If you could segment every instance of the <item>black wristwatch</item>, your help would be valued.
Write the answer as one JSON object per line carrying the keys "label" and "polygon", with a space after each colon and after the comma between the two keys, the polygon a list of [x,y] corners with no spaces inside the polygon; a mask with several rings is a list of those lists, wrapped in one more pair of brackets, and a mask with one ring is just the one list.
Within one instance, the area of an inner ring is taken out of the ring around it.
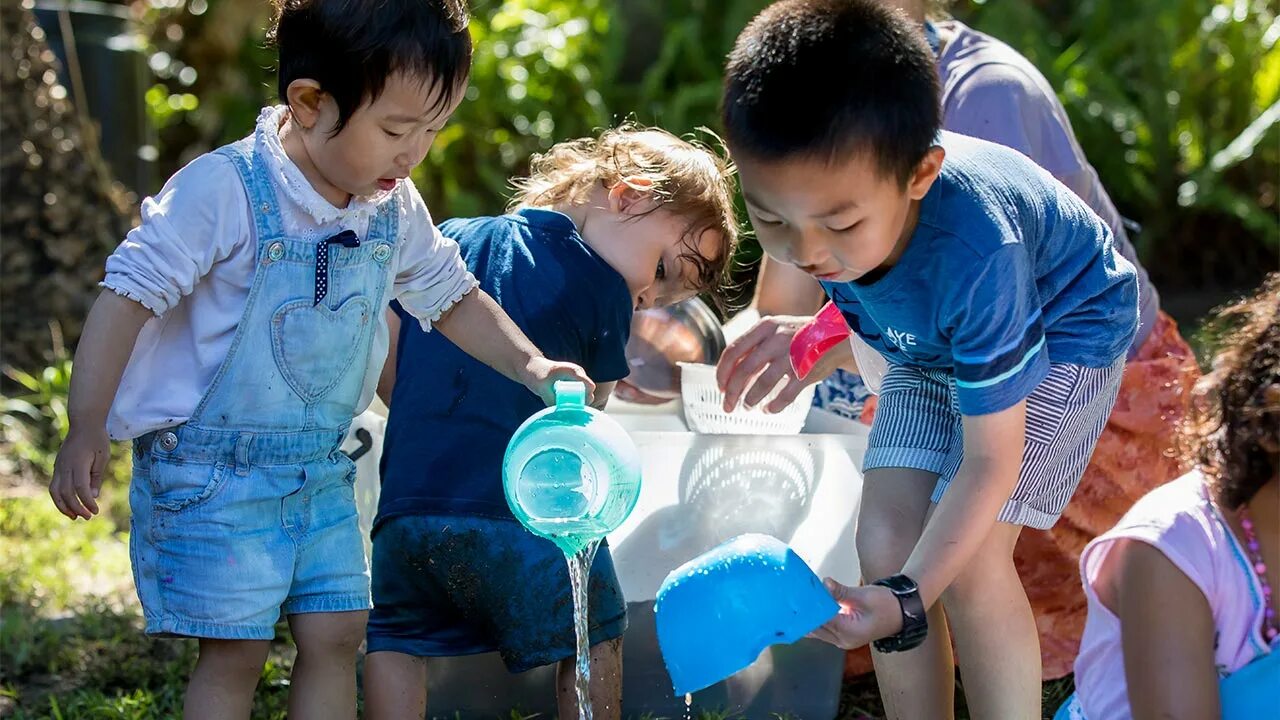
{"label": "black wristwatch", "polygon": [[874,641],[873,645],[878,652],[887,653],[910,650],[920,645],[927,636],[928,628],[926,613],[915,581],[904,575],[899,574],[878,580],[871,583],[889,589],[897,598],[901,609],[903,624],[902,628],[897,634]]}

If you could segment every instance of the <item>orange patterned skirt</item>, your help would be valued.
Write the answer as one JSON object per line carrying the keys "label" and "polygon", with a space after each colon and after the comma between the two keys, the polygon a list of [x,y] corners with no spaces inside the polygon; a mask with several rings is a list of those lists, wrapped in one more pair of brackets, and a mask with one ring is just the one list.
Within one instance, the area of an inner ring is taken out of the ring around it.
{"label": "orange patterned skirt", "polygon": [[[1086,604],[1079,576],[1079,554],[1091,539],[1111,528],[1135,502],[1153,488],[1184,473],[1184,465],[1172,452],[1193,384],[1201,375],[1193,352],[1180,335],[1174,320],[1161,311],[1154,328],[1133,359],[1127,361],[1119,396],[1079,486],[1059,521],[1049,531],[1023,530],[1014,558],[1036,618],[1039,631],[1044,679],[1055,679],[1071,673],[1086,618]],[[846,676],[863,674],[872,670],[868,649],[862,648],[847,655]],[[862,422],[871,423],[875,405],[873,397],[863,411]]]}

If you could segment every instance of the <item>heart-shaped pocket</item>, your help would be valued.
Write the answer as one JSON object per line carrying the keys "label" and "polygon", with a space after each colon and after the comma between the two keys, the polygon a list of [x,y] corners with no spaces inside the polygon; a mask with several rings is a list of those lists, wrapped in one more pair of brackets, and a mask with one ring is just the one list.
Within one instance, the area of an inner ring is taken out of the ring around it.
{"label": "heart-shaped pocket", "polygon": [[304,401],[311,403],[321,399],[335,388],[349,372],[364,370],[353,366],[361,348],[366,345],[368,325],[371,317],[370,304],[364,296],[357,296],[346,301],[335,311],[323,304],[315,305],[306,300],[292,301],[280,307],[272,318],[273,349],[276,363],[286,380]]}

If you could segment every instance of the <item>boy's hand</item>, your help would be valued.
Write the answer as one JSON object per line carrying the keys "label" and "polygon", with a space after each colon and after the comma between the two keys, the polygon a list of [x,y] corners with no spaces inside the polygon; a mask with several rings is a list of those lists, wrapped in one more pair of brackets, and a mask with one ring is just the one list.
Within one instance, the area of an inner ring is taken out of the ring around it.
{"label": "boy's hand", "polygon": [[901,607],[898,600],[889,589],[876,585],[852,587],[843,585],[828,577],[823,583],[840,606],[840,613],[808,635],[846,650],[859,648],[876,640],[896,634],[902,630],[902,618]]}
{"label": "boy's hand", "polygon": [[587,404],[594,402],[595,384],[587,375],[584,369],[573,363],[553,361],[541,356],[532,358],[525,367],[523,384],[533,392],[539,395],[548,406],[555,405],[554,383],[562,379],[583,382],[587,390]]}
{"label": "boy's hand", "polygon": [[791,365],[790,350],[792,339],[812,318],[797,316],[774,316],[761,319],[753,329],[729,345],[719,361],[717,369],[717,381],[725,396],[724,411],[731,412],[742,399],[746,407],[753,407],[760,403],[779,382],[785,383],[776,397],[765,409],[770,412],[779,412],[792,402],[805,386],[824,379],[837,368],[834,364],[828,369],[825,363],[818,367],[802,380],[795,378]]}
{"label": "boy's hand", "polygon": [[49,489],[52,500],[60,512],[73,520],[79,517],[89,520],[100,511],[96,501],[103,481],[104,471],[110,456],[110,442],[104,427],[99,427],[94,430],[85,431],[73,426],[58,453]]}

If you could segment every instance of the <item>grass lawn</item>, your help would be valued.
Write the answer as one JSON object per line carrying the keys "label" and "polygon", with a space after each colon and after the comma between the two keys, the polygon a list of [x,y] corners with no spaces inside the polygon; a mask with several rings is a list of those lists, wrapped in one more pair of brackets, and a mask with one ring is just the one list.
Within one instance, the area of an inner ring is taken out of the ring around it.
{"label": "grass lawn", "polygon": [[[151,640],[142,635],[140,614],[133,591],[127,542],[127,492],[123,483],[108,483],[100,500],[105,513],[94,521],[69,523],[55,511],[43,487],[10,481],[0,485],[0,716],[17,720],[90,718],[141,720],[180,717],[184,684],[196,657],[195,641]],[[285,718],[293,651],[287,624],[281,623],[259,686],[253,718]],[[840,720],[883,717],[874,678],[867,676],[846,683],[841,701]],[[1070,680],[1046,684],[1046,707],[1055,707],[1070,690]],[[696,720],[729,720],[733,715],[703,711],[696,714]],[[510,720],[526,718],[514,709]],[[961,705],[958,717],[967,717]]]}

